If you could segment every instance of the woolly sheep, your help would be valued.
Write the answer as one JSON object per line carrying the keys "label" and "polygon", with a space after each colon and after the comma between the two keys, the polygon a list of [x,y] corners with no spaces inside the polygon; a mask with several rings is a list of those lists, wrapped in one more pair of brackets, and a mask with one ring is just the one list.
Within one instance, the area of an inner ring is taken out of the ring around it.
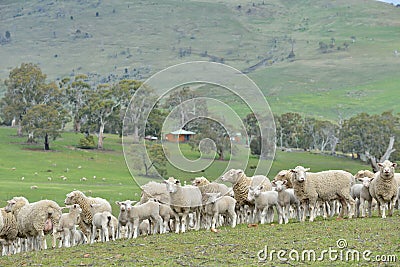
{"label": "woolly sheep", "polygon": [[146,203],[149,199],[153,198],[156,199],[162,203],[167,204],[169,204],[170,199],[169,198],[169,193],[168,193],[164,183],[160,183],[152,181],[141,187],[142,191],[141,195],[140,204]]}
{"label": "woolly sheep", "polygon": [[250,187],[248,191],[248,201],[254,201],[255,205],[255,213],[258,214],[261,212],[261,218],[260,223],[263,224],[265,223],[265,218],[267,223],[273,222],[273,207],[275,207],[277,211],[280,223],[282,220],[282,209],[278,203],[278,192],[274,191],[270,191],[262,192],[263,187],[264,186],[260,185],[256,187]]}
{"label": "woolly sheep", "polygon": [[[104,211],[102,212],[98,212],[93,215],[92,226],[91,244],[95,243],[94,242],[95,237],[97,233],[97,229],[100,229],[100,236],[99,240],[102,242],[108,242],[109,240],[109,229],[110,225],[112,228],[112,214],[108,211]],[[113,228],[112,231],[113,233]]]}
{"label": "woolly sheep", "polygon": [[162,220],[161,216],[159,215],[160,211],[159,203],[153,201],[149,201],[145,203],[133,206],[131,205],[137,202],[136,201],[126,200],[125,201],[129,215],[130,222],[132,226],[132,236],[129,237],[137,238],[140,224],[143,220],[149,219],[153,221],[155,225],[153,230],[153,234],[155,234],[157,230],[161,228]]}
{"label": "woolly sheep", "polygon": [[207,198],[205,208],[205,212],[207,220],[207,230],[212,229],[216,229],[216,226],[219,215],[228,215],[231,222],[231,226],[233,229],[236,225],[237,216],[235,210],[236,200],[229,196],[221,196],[221,193],[206,193]]}
{"label": "woolly sheep", "polygon": [[221,196],[228,195],[230,190],[226,185],[214,182],[210,182],[207,178],[203,177],[197,177],[193,180],[192,185],[197,187],[199,188],[202,195],[202,197],[203,203],[207,203],[205,202],[207,198],[206,193],[221,193]]}
{"label": "woolly sheep", "polygon": [[397,165],[396,163],[393,163],[386,159],[383,163],[378,163],[379,171],[375,175],[374,179],[373,179],[369,188],[370,195],[377,201],[378,214],[381,215],[381,208],[382,210],[382,218],[386,218],[386,207],[388,210],[388,215],[392,217],[395,202],[398,195],[398,186],[396,181],[394,178],[394,170]]}
{"label": "woolly sheep", "polygon": [[12,254],[14,253],[14,249],[13,244],[17,237],[18,232],[16,219],[12,214],[5,211],[3,207],[0,210],[0,240],[3,246],[2,252],[2,256]]}
{"label": "woolly sheep", "polygon": [[[290,170],[293,174],[292,178],[292,182],[295,194],[303,206],[301,221],[305,221],[305,212],[307,208],[307,204],[309,205],[310,221],[314,220],[317,201],[320,200],[324,202],[338,199],[342,205],[342,208],[338,218],[342,217],[344,213],[349,213],[349,219],[353,216],[355,202],[350,195],[350,188],[353,175],[345,171],[337,170],[332,170],[313,173],[308,172],[309,168],[305,168],[302,166],[298,166],[294,169]],[[350,212],[348,212],[348,205],[350,205]]]}
{"label": "woolly sheep", "polygon": [[[300,204],[299,200],[295,197],[293,189],[286,189],[287,180],[279,181],[278,180],[272,182],[273,186],[275,186],[274,188],[278,193],[278,203],[281,208],[282,208],[283,216],[284,223],[287,224],[288,222],[289,216],[290,206],[294,205],[296,209],[296,211],[297,219],[300,220]],[[282,224],[281,220],[279,223]]]}
{"label": "woolly sheep", "polygon": [[291,174],[290,170],[281,170],[273,179],[272,181],[282,181],[286,180],[286,188],[293,188],[292,181],[291,183],[292,173]]}
{"label": "woolly sheep", "polygon": [[49,233],[53,233],[52,247],[55,248],[56,242],[55,233],[62,213],[61,209],[57,203],[51,200],[41,200],[30,204],[27,199],[23,197],[15,197],[8,201],[5,210],[7,212],[12,212],[16,219],[19,233],[23,237],[28,237],[30,240],[31,249],[33,249],[33,241],[36,237],[38,244],[37,249],[47,249],[47,245],[44,236]]}
{"label": "woolly sheep", "polygon": [[175,213],[175,230],[178,234],[180,230],[183,234],[186,228],[187,218],[190,211],[192,211],[196,214],[195,227],[196,230],[199,230],[200,226],[200,209],[202,206],[202,196],[199,188],[191,185],[181,186],[180,181],[175,179],[171,179],[167,180],[163,180],[170,195],[170,205],[172,209]]}
{"label": "woolly sheep", "polygon": [[169,223],[171,219],[171,218],[175,218],[175,213],[170,206],[171,205],[160,203],[156,199],[152,199],[152,201],[154,201],[158,203],[159,205],[159,214],[161,217],[163,222],[162,225],[160,232],[162,234],[167,232],[167,228],[169,227]]}
{"label": "woolly sheep", "polygon": [[67,213],[62,214],[57,229],[58,232],[61,232],[59,247],[63,247],[62,246],[66,247],[75,246],[76,242],[74,238],[74,233],[76,230],[76,225],[79,224],[80,220],[80,214],[82,213],[82,209],[80,208],[79,204],[73,204],[73,205],[62,208],[69,208],[69,212]]}
{"label": "woolly sheep", "polygon": [[355,208],[355,216],[358,217],[360,216],[360,208],[359,210],[360,204],[360,194],[363,187],[363,184],[355,184],[353,185],[352,186],[350,192],[351,197],[356,201]]}
{"label": "woolly sheep", "polygon": [[[111,206],[107,200],[97,197],[95,198],[91,197],[87,197],[82,191],[76,190],[67,194],[64,203],[67,205],[79,204],[82,210],[81,216],[81,220],[79,224],[80,229],[86,234],[88,241],[91,237],[92,221],[93,215],[98,212],[108,211],[111,213],[112,211]],[[90,204],[102,204],[94,210],[91,209]]]}

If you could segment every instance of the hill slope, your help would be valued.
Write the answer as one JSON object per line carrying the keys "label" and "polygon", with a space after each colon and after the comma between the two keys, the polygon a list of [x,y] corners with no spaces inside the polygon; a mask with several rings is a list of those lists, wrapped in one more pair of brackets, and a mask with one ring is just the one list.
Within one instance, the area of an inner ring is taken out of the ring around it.
{"label": "hill slope", "polygon": [[[0,79],[5,79],[11,69],[23,62],[38,63],[51,80],[75,73],[92,73],[94,78],[100,81],[111,74],[120,77],[125,74],[136,79],[143,79],[168,66],[185,61],[201,60],[223,62],[248,73],[262,89],[275,113],[281,113],[289,110],[336,119],[339,111],[345,118],[362,111],[379,112],[389,109],[400,111],[392,95],[397,93],[399,57],[393,52],[400,49],[399,15],[400,9],[388,4],[374,1],[318,1],[314,0],[292,1],[280,1],[276,0],[247,2],[239,1],[134,1],[130,2],[122,1],[44,1],[32,0],[28,1],[2,1],[0,8],[0,33],[4,41],[6,31],[10,31],[11,41],[2,45],[0,51]],[[293,46],[295,58],[288,58]]]}

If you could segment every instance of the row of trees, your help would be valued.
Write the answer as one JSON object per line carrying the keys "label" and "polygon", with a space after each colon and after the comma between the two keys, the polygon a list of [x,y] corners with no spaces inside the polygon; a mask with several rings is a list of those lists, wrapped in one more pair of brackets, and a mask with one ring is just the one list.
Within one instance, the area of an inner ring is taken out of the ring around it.
{"label": "row of trees", "polygon": [[9,77],[5,82],[7,90],[1,102],[1,111],[3,120],[17,126],[19,136],[28,132],[28,142],[33,142],[38,138],[44,138],[45,149],[49,150],[49,139],[56,139],[64,129],[66,124],[72,120],[75,132],[85,132],[89,137],[91,132],[96,132],[98,136],[98,148],[103,148],[103,134],[107,125],[121,134],[122,126],[122,115],[135,91],[140,87],[141,83],[133,80],[123,80],[115,84],[107,84],[91,85],[86,75],[78,75],[72,78],[68,77],[58,82],[46,83],[46,76],[37,65],[29,63],[22,63],[20,67],[15,68],[10,72]]}

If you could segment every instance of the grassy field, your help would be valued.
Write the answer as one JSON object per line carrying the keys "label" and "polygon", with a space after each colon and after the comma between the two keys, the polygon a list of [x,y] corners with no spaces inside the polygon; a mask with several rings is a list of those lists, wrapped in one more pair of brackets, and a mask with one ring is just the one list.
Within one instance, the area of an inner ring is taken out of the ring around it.
{"label": "grassy field", "polygon": [[[11,69],[25,62],[38,63],[51,80],[75,73],[90,73],[94,80],[111,74],[121,77],[127,69],[133,78],[142,80],[171,65],[194,60],[222,61],[240,70],[246,71],[262,90],[275,113],[290,111],[337,120],[339,112],[344,119],[360,112],[379,113],[388,109],[400,112],[394,96],[398,94],[398,68],[400,57],[393,53],[399,49],[400,38],[398,17],[399,9],[387,4],[371,0],[361,2],[356,0],[324,1],[309,0],[297,1],[280,1],[276,0],[247,2],[239,1],[178,1],[174,0],[156,1],[116,1],[110,2],[72,1],[56,2],[33,0],[21,1],[1,1],[0,34],[10,31],[12,41],[0,47],[0,80],[6,79]],[[326,53],[319,51],[319,42],[335,45]],[[287,59],[293,44],[294,60]]]}
{"label": "grassy field", "polygon": [[[164,265],[173,266],[201,266],[232,265],[243,266],[268,265],[281,266],[288,265],[342,266],[347,263],[340,261],[333,262],[326,260],[322,262],[304,261],[282,261],[277,259],[275,254],[273,261],[259,262],[257,253],[267,245],[269,250],[297,250],[314,249],[318,255],[323,249],[336,248],[336,241],[341,238],[347,239],[349,249],[361,251],[371,250],[374,255],[399,255],[398,237],[395,233],[399,232],[398,219],[399,215],[396,210],[395,217],[386,219],[374,218],[336,221],[331,219],[302,224],[295,222],[285,225],[261,225],[255,228],[249,228],[245,225],[241,225],[234,229],[222,228],[218,234],[202,230],[198,232],[193,231],[183,234],[171,234],[141,237],[135,240],[121,240],[104,244],[88,245],[66,249],[59,249],[19,254],[0,258],[0,266],[134,266]],[[74,189],[79,189],[90,195],[103,197],[112,202],[125,199],[138,199],[140,191],[127,169],[122,152],[119,137],[107,134],[104,150],[80,150],[75,147],[81,135],[72,133],[63,133],[62,137],[51,143],[52,151],[44,152],[41,145],[25,145],[26,137],[15,137],[16,129],[1,127],[0,132],[0,147],[3,155],[0,164],[0,171],[1,204],[5,206],[5,201],[16,195],[22,195],[33,201],[46,198],[52,199],[61,204],[66,194]],[[310,167],[315,171],[326,169],[346,169],[352,172],[369,167],[352,160],[302,152],[278,152],[273,162],[269,176],[273,177],[279,170],[290,168],[300,164]],[[224,161],[215,161],[215,165],[211,166],[203,175],[214,178],[223,167]],[[191,160],[199,156],[185,144],[181,151]],[[180,173],[169,166],[168,175],[189,179],[187,174]],[[366,266],[370,263],[361,259],[359,263],[351,261],[351,265]],[[251,156],[249,165],[253,164],[257,159]],[[39,189],[33,190],[29,188],[33,185],[37,185]],[[81,177],[87,177],[87,182],[80,181]],[[66,176],[67,180],[62,180],[61,176]],[[50,182],[47,177],[52,177]]]}
{"label": "grassy field", "polygon": [[[333,218],[326,220],[319,219],[313,223],[307,222],[303,223],[291,222],[286,225],[270,224],[260,225],[254,228],[249,228],[245,225],[240,225],[233,229],[222,227],[218,233],[203,230],[187,232],[183,234],[169,234],[139,237],[135,240],[120,240],[103,244],[84,245],[78,247],[49,250],[38,252],[24,253],[6,257],[0,257],[0,266],[229,266],[357,266],[397,266],[400,259],[398,212],[392,218],[383,219],[375,217],[371,218],[344,220],[339,221]],[[278,259],[277,254],[280,250],[286,251],[281,256],[284,260]],[[315,257],[311,254],[306,251],[315,251]],[[389,262],[380,262],[384,257]],[[259,262],[259,256],[266,260]],[[359,260],[355,257],[350,255],[359,255]]]}

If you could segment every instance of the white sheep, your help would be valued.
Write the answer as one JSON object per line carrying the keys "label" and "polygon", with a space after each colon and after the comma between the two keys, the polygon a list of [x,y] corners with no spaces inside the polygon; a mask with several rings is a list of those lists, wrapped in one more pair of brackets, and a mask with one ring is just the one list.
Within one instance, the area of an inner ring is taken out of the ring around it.
{"label": "white sheep", "polygon": [[120,207],[120,212],[118,218],[118,222],[116,238],[122,238],[121,234],[123,226],[125,228],[125,232],[124,238],[126,238],[130,236],[131,230],[132,232],[131,225],[129,220],[129,216],[127,208],[127,204],[123,201],[118,201],[114,202]]}
{"label": "white sheep", "polygon": [[62,246],[66,247],[75,246],[76,242],[74,238],[74,234],[76,230],[76,225],[79,224],[80,220],[80,216],[82,212],[82,210],[79,205],[80,204],[73,204],[73,205],[62,208],[69,208],[69,212],[67,213],[62,214],[57,229],[57,231],[61,233],[60,238],[59,247],[63,247]]}
{"label": "white sheep", "polygon": [[377,201],[378,214],[381,215],[381,208],[382,210],[382,218],[386,218],[386,209],[388,209],[388,215],[392,217],[395,202],[398,196],[398,186],[396,181],[394,177],[394,170],[397,165],[396,163],[393,163],[386,159],[383,163],[378,163],[379,171],[375,175],[374,179],[373,179],[369,188],[370,195]]}
{"label": "white sheep", "polygon": [[224,215],[228,216],[231,222],[231,226],[233,229],[236,225],[237,216],[235,210],[236,200],[229,196],[221,196],[221,193],[206,193],[207,198],[205,207],[205,211],[207,223],[207,229],[216,229],[216,225],[220,215]]}
{"label": "white sheep", "polygon": [[[258,175],[251,177],[246,176],[243,170],[239,169],[231,169],[222,176],[221,179],[223,181],[232,183],[233,187],[234,197],[237,201],[237,205],[236,205],[238,213],[240,212],[240,221],[243,222],[243,218],[247,217],[249,222],[254,222],[255,218],[254,203],[248,201],[248,192],[250,186],[255,187],[262,185],[263,191],[271,191],[272,187],[270,180],[266,176],[262,175]],[[246,204],[249,208],[244,208]]]}
{"label": "white sheep", "polygon": [[131,224],[132,234],[130,237],[137,238],[140,224],[143,220],[150,219],[154,223],[153,234],[155,234],[159,228],[162,233],[162,219],[160,215],[159,216],[160,210],[159,203],[153,201],[149,201],[145,203],[132,206],[137,201],[125,200],[127,206],[127,210],[129,213],[129,219]]}
{"label": "white sheep", "polygon": [[273,206],[277,210],[278,216],[280,223],[282,220],[282,209],[278,203],[278,192],[274,191],[268,191],[262,192],[264,186],[260,185],[254,188],[250,187],[248,191],[248,201],[254,201],[255,205],[255,213],[256,215],[260,214],[261,218],[259,223],[264,224],[265,222],[269,223],[273,222]]}
{"label": "white sheep", "polygon": [[373,199],[369,191],[369,188],[371,183],[374,178],[364,177],[362,178],[358,178],[359,181],[362,182],[362,187],[359,194],[359,204],[360,202],[359,211],[361,208],[361,217],[365,217],[365,201],[369,202],[368,203],[368,216],[371,217],[372,215],[371,208],[372,210]]}
{"label": "white sheep", "polygon": [[154,199],[152,200],[155,201],[158,203],[159,203],[159,213],[161,217],[163,222],[162,225],[160,232],[160,234],[166,233],[169,226],[169,223],[172,218],[175,218],[175,213],[170,206],[170,205],[157,202],[159,201]]}
{"label": "white sheep", "polygon": [[[317,208],[317,201],[325,202],[334,200],[336,199],[340,201],[342,208],[338,218],[340,218],[346,213],[348,213],[350,219],[354,214],[354,206],[355,202],[350,195],[350,190],[353,178],[352,174],[345,171],[337,170],[324,171],[316,173],[310,173],[308,167],[307,169],[301,166],[298,166],[294,169],[290,170],[292,174],[292,182],[295,194],[301,203],[303,208],[302,212],[301,221],[305,221],[305,213],[308,206],[310,217],[310,221],[314,220],[316,208]],[[350,212],[348,212],[348,205],[350,205]]]}
{"label": "white sheep", "polygon": [[[29,238],[30,242],[30,249],[47,249],[45,234],[53,233],[52,247],[56,247],[56,242],[55,233],[62,213],[61,209],[57,203],[51,200],[41,200],[30,204],[27,199],[23,197],[15,197],[8,201],[5,210],[7,212],[12,212],[16,219],[19,233],[20,236]],[[37,241],[37,246],[33,248],[35,238]]]}
{"label": "white sheep", "polygon": [[141,204],[146,203],[149,199],[154,198],[152,199],[157,199],[160,203],[169,204],[170,199],[169,198],[169,194],[166,188],[164,183],[160,183],[152,181],[140,187],[142,190],[140,202]]}
{"label": "white sheep", "polygon": [[[106,211],[112,212],[111,206],[107,200],[97,197],[95,198],[91,197],[87,197],[82,191],[76,190],[67,194],[64,203],[67,205],[79,204],[82,210],[81,216],[81,220],[79,224],[80,229],[86,234],[88,241],[91,238],[92,220],[94,213]],[[102,204],[94,210],[91,209],[90,204]]]}
{"label": "white sheep", "polygon": [[170,205],[172,209],[175,213],[175,232],[177,233],[181,232],[184,233],[186,229],[187,219],[189,212],[194,212],[196,216],[195,221],[195,230],[200,230],[200,221],[201,217],[200,210],[202,206],[202,196],[200,191],[197,187],[190,185],[185,186],[181,186],[180,181],[171,177],[167,180],[163,180],[170,195]]}
{"label": "white sheep", "polygon": [[197,177],[192,181],[192,185],[197,187],[199,188],[203,198],[203,203],[207,203],[205,201],[207,198],[206,193],[219,193],[222,195],[220,196],[228,195],[230,190],[226,185],[214,182],[210,182],[207,178],[203,177]]}
{"label": "white sheep", "polygon": [[[287,180],[283,180],[283,181],[278,180],[272,182],[272,185],[276,187],[273,188],[278,192],[278,203],[281,208],[282,208],[283,216],[283,220],[285,224],[287,224],[290,216],[289,215],[290,208],[292,205],[295,206],[296,213],[296,217],[300,222],[300,204],[299,200],[295,197],[293,188],[288,189],[286,188]],[[280,224],[283,222],[279,222]]]}
{"label": "white sheep", "polygon": [[5,211],[3,207],[0,210],[0,242],[2,243],[3,247],[2,252],[2,256],[12,254],[15,252],[13,244],[15,240],[16,242],[18,232],[16,219],[12,214]]}
{"label": "white sheep", "polygon": [[352,185],[350,192],[351,197],[356,201],[355,208],[355,216],[358,217],[360,216],[360,194],[363,187],[363,184],[356,184]]}
{"label": "white sheep", "polygon": [[[92,226],[91,244],[93,244],[97,233],[97,229],[100,229],[100,235],[99,240],[102,242],[108,242],[109,240],[109,227],[113,228],[112,221],[112,214],[108,211],[104,211],[102,212],[98,212],[93,215]],[[112,228],[112,232],[114,231]]]}

